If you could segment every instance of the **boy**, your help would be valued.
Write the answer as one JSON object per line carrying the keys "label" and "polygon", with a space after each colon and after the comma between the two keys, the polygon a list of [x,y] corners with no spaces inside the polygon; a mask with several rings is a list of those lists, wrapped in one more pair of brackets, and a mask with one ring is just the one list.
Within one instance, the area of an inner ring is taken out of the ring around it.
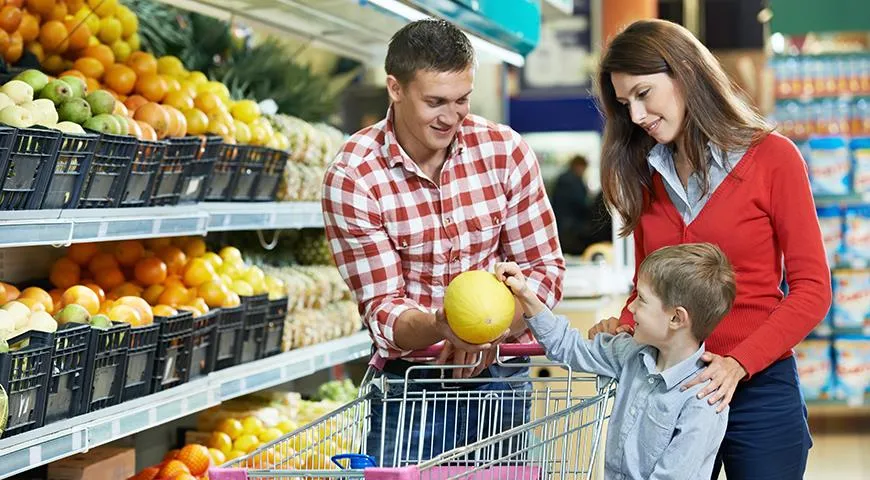
{"label": "boy", "polygon": [[566,320],[553,314],[527,286],[520,269],[514,263],[501,263],[496,266],[496,276],[510,288],[521,304],[527,322],[536,338],[546,349],[548,358],[569,364],[572,368],[618,379],[619,383],[611,416],[605,454],[605,479],[710,479],[717,451],[727,427],[727,408],[718,414],[715,406],[696,397],[703,384],[682,391],[680,385],[689,382],[705,365],[699,360],[705,350],[703,342],[730,309],[736,293],[733,270],[725,255],[714,244],[700,243],[664,247],[652,253],[640,265],[637,278],[637,297],[629,307],[636,321],[634,337],[622,332],[615,336],[603,334],[590,341],[583,338],[580,332],[570,328]]}

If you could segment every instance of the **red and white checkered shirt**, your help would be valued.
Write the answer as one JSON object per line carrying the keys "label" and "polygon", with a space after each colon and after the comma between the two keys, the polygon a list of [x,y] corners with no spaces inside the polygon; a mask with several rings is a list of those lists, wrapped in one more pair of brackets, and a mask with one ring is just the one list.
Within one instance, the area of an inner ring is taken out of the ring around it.
{"label": "red and white checkered shirt", "polygon": [[[352,136],[325,174],[322,203],[327,237],[340,273],[354,293],[379,355],[388,360],[409,354],[396,345],[393,332],[396,319],[409,308],[431,313],[442,306],[445,288],[454,277],[465,271],[479,269],[491,271],[497,261],[515,261],[523,269],[529,285],[551,309],[561,298],[561,287],[565,269],[553,213],[540,175],[536,157],[520,135],[507,127],[470,114],[464,119],[440,173],[440,186],[431,181],[399,146],[393,129],[391,108],[386,119]],[[529,331],[513,341],[532,342]]]}

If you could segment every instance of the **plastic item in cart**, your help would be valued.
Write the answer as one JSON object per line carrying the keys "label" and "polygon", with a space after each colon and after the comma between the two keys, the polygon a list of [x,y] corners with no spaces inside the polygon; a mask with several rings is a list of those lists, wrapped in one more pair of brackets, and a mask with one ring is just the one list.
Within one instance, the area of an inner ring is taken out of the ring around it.
{"label": "plastic item in cart", "polygon": [[835,329],[859,329],[868,324],[868,314],[870,314],[870,270],[838,270],[833,273],[832,285],[833,289],[832,316],[832,324]]}
{"label": "plastic item in cart", "polygon": [[829,340],[806,340],[795,347],[795,353],[800,384],[805,396],[809,400],[816,400],[829,397],[832,381],[831,346]]}
{"label": "plastic item in cart", "polygon": [[809,142],[809,157],[807,161],[809,167],[812,190],[814,194],[831,195],[845,195],[850,193],[851,189],[850,173],[851,165],[846,140],[841,137],[812,138]]}
{"label": "plastic item in cart", "polygon": [[837,337],[834,342],[838,398],[845,399],[848,403],[859,404],[864,402],[865,394],[870,388],[870,337],[851,336]]}
{"label": "plastic item in cart", "polygon": [[870,137],[853,138],[850,142],[850,149],[853,166],[853,188],[855,192],[861,194],[870,192]]}
{"label": "plastic item in cart", "polygon": [[834,205],[833,206],[821,207],[817,209],[817,214],[829,265],[837,265],[841,251],[843,240],[842,228],[843,226],[843,213],[840,206]]}
{"label": "plastic item in cart", "polygon": [[[361,469],[378,466],[375,458],[369,455],[359,454],[342,454],[331,457],[331,461],[341,469]],[[347,467],[340,462],[343,460],[349,460]]]}
{"label": "plastic item in cart", "polygon": [[843,236],[844,246],[844,256],[846,261],[853,266],[866,266],[869,258],[870,260],[870,206],[848,206],[845,211]]}

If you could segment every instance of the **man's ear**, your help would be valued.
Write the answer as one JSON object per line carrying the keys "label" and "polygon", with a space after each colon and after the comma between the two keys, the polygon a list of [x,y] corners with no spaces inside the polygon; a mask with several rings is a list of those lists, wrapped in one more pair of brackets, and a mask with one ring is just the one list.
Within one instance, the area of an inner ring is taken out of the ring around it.
{"label": "man's ear", "polygon": [[688,313],[685,308],[680,306],[675,308],[674,314],[669,322],[669,329],[673,330],[677,330],[681,328],[690,328],[690,318]]}
{"label": "man's ear", "polygon": [[388,75],[386,79],[387,88],[391,103],[396,103],[400,102],[404,95],[404,88],[400,81],[396,77],[392,75]]}

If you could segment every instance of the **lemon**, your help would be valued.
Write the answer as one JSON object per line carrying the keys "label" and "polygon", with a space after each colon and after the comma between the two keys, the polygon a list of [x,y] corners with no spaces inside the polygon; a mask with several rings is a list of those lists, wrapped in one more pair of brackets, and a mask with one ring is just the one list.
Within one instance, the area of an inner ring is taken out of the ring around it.
{"label": "lemon", "polygon": [[244,431],[242,423],[238,419],[232,418],[227,418],[222,421],[219,425],[216,431],[225,433],[233,440],[239,437]]}
{"label": "lemon", "polygon": [[260,441],[256,435],[250,434],[244,434],[233,442],[233,450],[237,450],[242,451],[246,453],[250,453],[256,449],[260,445]]}
{"label": "lemon", "polygon": [[268,443],[276,440],[283,436],[283,432],[278,428],[274,427],[267,428],[257,436],[262,443]]}
{"label": "lemon", "polygon": [[246,416],[242,421],[243,433],[253,435],[255,436],[260,434],[265,428],[263,422],[258,417],[254,416]]}

